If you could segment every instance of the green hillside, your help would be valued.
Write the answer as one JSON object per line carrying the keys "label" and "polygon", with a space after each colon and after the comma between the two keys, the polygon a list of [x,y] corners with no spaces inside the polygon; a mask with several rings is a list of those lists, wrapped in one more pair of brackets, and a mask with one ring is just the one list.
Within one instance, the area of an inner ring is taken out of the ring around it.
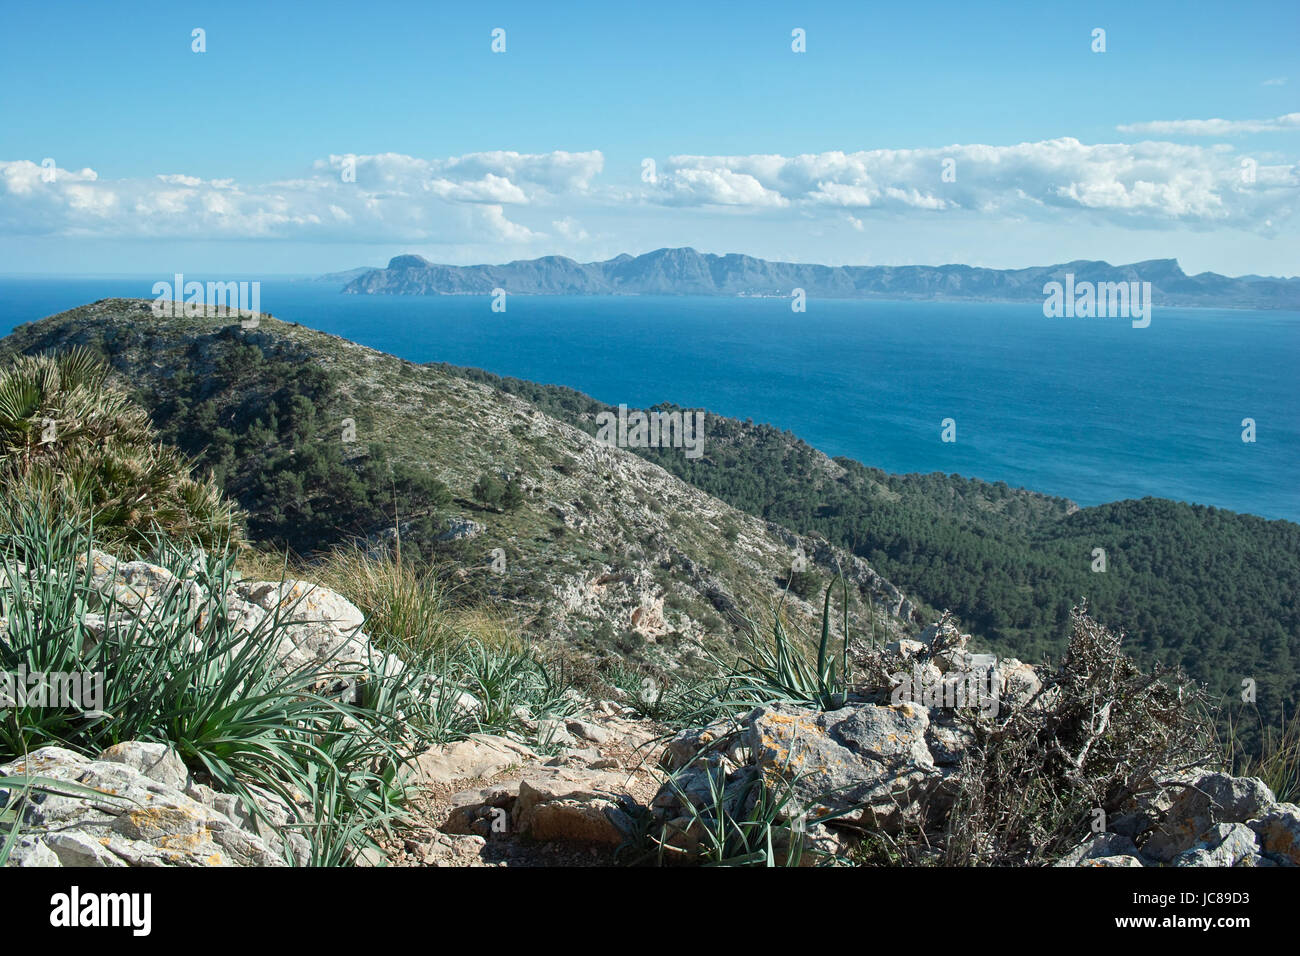
{"label": "green hillside", "polygon": [[[795,548],[809,555],[810,572],[828,580],[834,568],[843,566],[851,582],[851,621],[857,633],[869,633],[873,616],[881,639],[902,636],[924,622],[906,596],[861,560],[743,513],[626,451],[610,448],[524,401],[438,368],[420,366],[308,328],[266,317],[252,330],[228,318],[156,318],[145,301],[109,299],[22,326],[0,344],[0,354],[63,352],[77,346],[107,360],[149,415],[161,438],[187,452],[247,514],[248,536],[261,548],[292,551],[304,558],[359,538],[366,548],[392,547],[398,526],[402,556],[448,570],[464,602],[488,600],[512,612],[532,636],[602,659],[664,672],[699,672],[743,630],[746,615],[764,616],[780,598]],[[810,625],[820,609],[796,599],[789,610]]]}
{"label": "green hillside", "polygon": [[[1067,638],[1070,607],[1084,597],[1097,619],[1127,632],[1129,647],[1139,656],[1179,665],[1206,684],[1253,741],[1261,721],[1274,728],[1300,701],[1300,525],[1150,497],[1080,509],[1070,501],[951,474],[891,475],[842,457],[832,460],[786,431],[709,415],[704,456],[692,460],[670,449],[633,449],[670,472],[742,510],[806,533],[816,533],[860,556],[910,594],[936,609],[952,609],[967,627],[1000,652],[1031,660],[1062,653]],[[462,374],[520,396],[592,432],[595,414],[608,407],[572,390],[502,378],[475,370]],[[1244,680],[1253,680],[1258,709],[1241,705]],[[1094,549],[1105,550],[1106,571],[1094,571]]]}

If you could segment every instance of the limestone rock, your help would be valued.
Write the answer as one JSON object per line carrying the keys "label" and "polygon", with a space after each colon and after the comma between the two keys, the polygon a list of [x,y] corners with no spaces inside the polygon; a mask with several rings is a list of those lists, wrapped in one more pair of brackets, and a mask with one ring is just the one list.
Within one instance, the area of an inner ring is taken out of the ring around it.
{"label": "limestone rock", "polygon": [[206,600],[206,591],[197,583],[191,580],[180,580],[164,567],[144,561],[119,561],[101,552],[92,552],[91,584],[100,600],[95,610],[103,609],[111,602],[115,608],[131,608],[143,613],[159,608],[165,604],[181,602],[184,607],[197,608]]}
{"label": "limestone rock", "polygon": [[926,741],[936,765],[942,767],[958,766],[969,748],[974,742],[974,733],[951,718],[932,714],[932,718],[926,734]]}
{"label": "limestone rock", "polygon": [[446,542],[474,538],[485,531],[485,525],[472,520],[457,517],[453,517],[447,520],[447,527],[435,538],[440,542]]}
{"label": "limestone rock", "polygon": [[[243,801],[233,795],[219,792],[205,785],[192,782],[185,789],[186,795],[219,812],[247,831],[258,834],[277,857],[284,858],[287,851],[297,866],[308,866],[311,858],[311,844],[301,829],[291,828],[290,823],[308,816],[300,807],[291,808],[278,796],[258,787],[249,785],[249,789],[258,812],[254,813]],[[299,802],[305,802],[305,794]]]}
{"label": "limestone rock", "polygon": [[1078,863],[1076,866],[1104,868],[1112,867],[1127,868],[1142,868],[1144,865],[1138,857],[1128,854],[1088,858]]}
{"label": "limestone rock", "polygon": [[1261,817],[1250,822],[1250,826],[1257,836],[1262,851],[1285,865],[1300,865],[1300,804],[1281,803],[1273,806]]}
{"label": "limestone rock", "polygon": [[444,746],[435,747],[416,757],[413,764],[415,782],[442,784],[458,780],[493,776],[513,766],[538,759],[537,753],[525,745],[501,736],[484,734],[473,734],[468,739]]}
{"label": "limestone rock", "polygon": [[846,820],[888,828],[902,821],[902,809],[915,802],[940,777],[925,739],[930,720],[926,708],[907,703],[896,706],[854,705],[821,713],[787,705],[759,706],[747,719],[746,744],[769,787],[791,786],[795,805],[810,813],[844,810],[866,804],[865,809],[856,810]]}
{"label": "limestone rock", "polygon": [[1229,867],[1236,866],[1258,855],[1258,848],[1254,832],[1243,823],[1219,823],[1202,835],[1195,846],[1178,855],[1173,861],[1173,865],[1179,867]]}
{"label": "limestone rock", "polygon": [[566,723],[566,728],[569,733],[580,739],[599,744],[609,741],[610,733],[597,724],[579,719],[569,719]]}
{"label": "limestone rock", "polygon": [[1257,778],[1239,778],[1223,773],[1208,773],[1198,776],[1174,801],[1163,821],[1149,838],[1143,848],[1144,854],[1161,862],[1169,862],[1182,853],[1193,848],[1211,828],[1220,823],[1243,823],[1264,815],[1276,803],[1267,786]]}
{"label": "limestone rock", "polygon": [[[259,835],[157,778],[175,781],[180,772],[169,756],[146,744],[115,747],[109,759],[91,759],[59,747],[43,747],[25,758],[0,767],[0,776],[37,776],[99,791],[100,797],[34,792],[22,802],[23,839],[10,865],[111,866],[282,866],[284,862]],[[18,793],[0,789],[0,799],[6,803]],[[132,764],[145,766],[152,778]]]}
{"label": "limestone rock", "polygon": [[137,771],[150,779],[170,788],[183,791],[189,782],[189,772],[174,749],[165,744],[136,741],[130,741],[111,746],[99,755],[98,760],[123,764]]}
{"label": "limestone rock", "polygon": [[281,620],[293,622],[330,624],[340,632],[356,631],[364,622],[363,613],[344,597],[329,589],[301,581],[287,580],[283,582],[242,582],[236,586],[236,592],[246,600],[269,612],[279,611]]}
{"label": "limestone rock", "polygon": [[661,766],[668,771],[676,771],[688,766],[707,752],[718,752],[733,758],[738,765],[741,757],[735,752],[740,743],[741,731],[732,721],[719,720],[700,728],[682,730],[667,741],[660,759]]}
{"label": "limestone rock", "polygon": [[422,850],[423,861],[429,866],[447,867],[483,866],[487,865],[481,858],[487,842],[483,837],[476,835],[456,835],[437,833],[433,838]]}
{"label": "limestone rock", "polygon": [[1073,867],[1085,865],[1092,865],[1098,860],[1108,858],[1125,857],[1138,858],[1138,851],[1132,840],[1125,836],[1109,832],[1105,832],[1093,835],[1063,856],[1054,866],[1061,867]]}
{"label": "limestone rock", "polygon": [[442,830],[451,834],[476,834],[490,839],[494,834],[510,834],[540,841],[577,841],[619,844],[631,830],[631,821],[621,808],[626,792],[627,775],[562,767],[554,768],[536,767],[524,776],[487,787],[455,794],[452,799],[456,806]]}
{"label": "limestone rock", "polygon": [[925,650],[927,646],[919,641],[904,638],[890,643],[885,648],[887,653],[906,661],[917,656]]}

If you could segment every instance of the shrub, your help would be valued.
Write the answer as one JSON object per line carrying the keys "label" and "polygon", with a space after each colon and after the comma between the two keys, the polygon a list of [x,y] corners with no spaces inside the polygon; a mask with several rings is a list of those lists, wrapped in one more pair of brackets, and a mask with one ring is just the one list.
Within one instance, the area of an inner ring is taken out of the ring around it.
{"label": "shrub", "polygon": [[1146,671],[1121,651],[1122,637],[1089,618],[1084,607],[1072,610],[1072,635],[1065,658],[1030,702],[1004,708],[991,723],[972,721],[977,743],[964,762],[944,841],[946,863],[966,865],[1028,865],[1051,861],[1088,834],[1095,810],[1114,815],[1132,806],[1133,798],[1154,789],[1158,774],[1209,764],[1214,751],[1207,697],[1175,670]]}
{"label": "shrub", "polygon": [[442,580],[425,564],[411,560],[404,561],[392,550],[369,551],[355,543],[335,547],[323,557],[303,567],[302,575],[310,580],[343,593],[366,615],[367,633],[379,646],[401,652],[425,653],[442,649],[455,639],[459,630]]}
{"label": "shrub", "polygon": [[473,487],[472,492],[474,499],[487,507],[494,509],[500,509],[505,488],[504,483],[494,475],[484,472],[480,476]]}
{"label": "shrub", "polygon": [[513,476],[505,485],[502,493],[500,505],[505,511],[515,511],[524,503],[524,496],[518,476]]}
{"label": "shrub", "polygon": [[[669,784],[686,811],[688,821],[684,827],[679,823],[665,825],[655,841],[659,851],[658,861],[662,864],[684,855],[693,863],[708,866],[800,866],[806,849],[804,832],[792,824],[792,819],[806,820],[793,812],[797,804],[795,788],[798,777],[770,782],[761,773],[730,783],[720,769],[708,773],[709,794],[699,806],[679,786],[676,778],[670,778]],[[691,847],[686,853],[676,844],[684,839]]]}
{"label": "shrub", "polygon": [[238,515],[210,478],[194,478],[190,459],[159,441],[145,411],[130,401],[123,390],[109,379],[109,368],[87,350],[75,349],[56,356],[17,356],[0,376],[0,489],[8,500],[43,503],[56,513],[69,511],[93,520],[99,539],[138,550],[155,530],[215,547],[241,537]]}
{"label": "shrub", "polygon": [[639,718],[646,719],[676,727],[686,727],[708,722],[715,716],[717,708],[717,690],[722,682],[717,676],[693,681],[669,675],[648,667],[631,665],[622,658],[617,658],[601,668],[599,692],[606,696],[613,696],[634,710]]}
{"label": "shrub", "polygon": [[[522,636],[518,622],[483,603],[462,604],[435,567],[422,562],[403,559],[395,550],[367,550],[356,545],[345,545],[294,571],[304,578],[346,594],[366,616],[366,630],[375,645],[407,661],[420,661],[439,689],[439,711],[423,730],[428,739],[444,743],[478,731],[498,733],[527,730],[526,713],[538,718],[571,714],[575,706],[568,692],[574,683],[573,667],[562,656],[553,660],[534,650]],[[478,704],[471,711],[456,705],[462,693],[470,694]]]}
{"label": "shrub", "polygon": [[487,507],[497,511],[516,511],[523,503],[525,498],[518,474],[504,481],[495,475],[484,471],[474,485],[472,491],[474,499]]}
{"label": "shrub", "polygon": [[792,571],[785,582],[785,586],[803,600],[810,600],[821,591],[820,579],[815,573],[807,571]]}

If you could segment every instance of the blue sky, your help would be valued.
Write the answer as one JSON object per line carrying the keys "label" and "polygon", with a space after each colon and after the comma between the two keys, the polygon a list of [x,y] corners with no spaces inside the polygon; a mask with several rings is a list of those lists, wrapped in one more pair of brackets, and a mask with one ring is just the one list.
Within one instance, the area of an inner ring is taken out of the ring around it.
{"label": "blue sky", "polygon": [[[446,262],[481,262],[561,253],[585,260],[673,245],[829,263],[965,262],[1007,268],[1075,258],[1179,258],[1187,270],[1300,274],[1300,3],[1087,4],[856,3],[446,4],[417,3],[44,4],[10,8],[0,40],[0,272],[314,272],[374,264],[409,250]],[[806,30],[806,53],[791,51],[793,28]],[[506,30],[504,54],[489,48],[496,27]],[[194,28],[205,30],[206,53],[192,52]],[[1092,51],[1094,28],[1105,29],[1106,52]]]}

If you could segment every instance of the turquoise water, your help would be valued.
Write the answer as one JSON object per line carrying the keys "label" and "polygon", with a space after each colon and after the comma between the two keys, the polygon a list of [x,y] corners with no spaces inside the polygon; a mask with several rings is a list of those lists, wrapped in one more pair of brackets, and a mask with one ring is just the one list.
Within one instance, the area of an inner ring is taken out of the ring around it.
{"label": "turquoise water", "polygon": [[[262,280],[262,310],[415,361],[445,361],[539,382],[568,385],[611,404],[641,406],[667,401],[786,428],[830,455],[845,455],[892,472],[940,471],[987,479],[1068,497],[1083,505],[1153,495],[1300,521],[1300,314],[1156,308],[1150,327],[1136,330],[1124,319],[1046,319],[1038,305],[812,300],[805,314],[792,314],[788,300],[654,297],[510,297],[506,313],[493,313],[486,297],[347,297],[313,284]],[[150,279],[0,279],[0,334],[23,322],[106,296],[152,297]],[[956,420],[956,443],[940,441],[944,418]],[[1243,443],[1241,422],[1255,419],[1258,441]]]}

